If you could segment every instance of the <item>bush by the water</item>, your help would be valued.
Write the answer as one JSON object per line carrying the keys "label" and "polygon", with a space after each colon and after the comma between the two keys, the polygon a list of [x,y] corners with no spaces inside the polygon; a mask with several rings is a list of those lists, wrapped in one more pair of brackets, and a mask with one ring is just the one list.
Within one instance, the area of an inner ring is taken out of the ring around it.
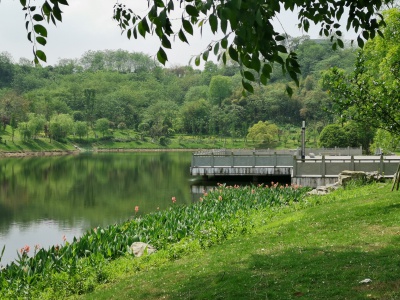
{"label": "bush by the water", "polygon": [[[244,233],[252,229],[254,225],[251,216],[257,211],[273,211],[278,212],[285,208],[306,205],[305,194],[309,189],[296,186],[281,186],[272,182],[271,186],[258,185],[241,187],[220,185],[211,191],[205,192],[198,202],[189,206],[179,205],[179,199],[172,197],[170,209],[135,217],[122,224],[111,225],[105,228],[94,228],[85,233],[82,237],[76,238],[70,243],[65,241],[63,245],[57,245],[47,249],[35,247],[33,256],[29,256],[30,250],[27,246],[21,249],[17,260],[6,266],[0,272],[0,299],[29,298],[46,298],[63,297],[74,294],[80,294],[91,291],[98,284],[107,281],[106,266],[110,261],[122,256],[131,256],[130,245],[134,242],[139,241],[149,243],[159,250],[163,250],[170,254],[167,259],[174,259],[180,256],[175,245],[186,238],[196,243],[197,247],[205,248],[234,236]],[[139,206],[134,208],[136,215],[140,210]]]}

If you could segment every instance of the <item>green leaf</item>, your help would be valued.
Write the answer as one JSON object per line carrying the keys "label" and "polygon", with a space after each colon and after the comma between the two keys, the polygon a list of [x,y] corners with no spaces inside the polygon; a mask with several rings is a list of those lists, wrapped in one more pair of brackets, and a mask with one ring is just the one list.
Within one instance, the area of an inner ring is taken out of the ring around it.
{"label": "green leaf", "polygon": [[303,27],[305,32],[308,32],[309,28],[310,25],[308,20],[306,18],[303,22]]}
{"label": "green leaf", "polygon": [[263,74],[262,73],[260,77],[260,81],[263,85],[267,85],[268,82],[268,78]]}
{"label": "green leaf", "polygon": [[196,56],[195,61],[195,65],[198,66],[200,65],[200,56]]}
{"label": "green leaf", "polygon": [[271,65],[267,64],[264,64],[262,69],[262,73],[265,77],[269,79],[270,77],[271,72],[272,74],[272,69]]}
{"label": "green leaf", "polygon": [[213,13],[211,16],[210,14],[209,20],[210,26],[213,33],[215,33],[218,29],[218,20],[217,15],[216,17]]}
{"label": "green leaf", "polygon": [[234,61],[238,61],[238,53],[236,49],[231,45],[228,50],[229,54],[229,55]]}
{"label": "green leaf", "polygon": [[136,40],[138,38],[137,33],[137,29],[135,28],[137,27],[133,28],[133,35]]}
{"label": "green leaf", "polygon": [[281,35],[277,35],[275,38],[276,41],[281,41],[285,40],[285,37]]}
{"label": "green leaf", "polygon": [[227,48],[228,42],[227,38],[225,38],[221,40],[221,46],[224,50],[225,49]]}
{"label": "green leaf", "polygon": [[221,29],[224,34],[226,34],[227,29],[228,25],[228,23],[226,19],[224,19],[221,17],[220,19]]}
{"label": "green leaf", "polygon": [[47,60],[46,56],[44,52],[40,50],[36,50],[35,54],[35,58],[36,57],[45,62],[47,61]]}
{"label": "green leaf", "polygon": [[162,37],[162,45],[164,48],[171,49],[171,43],[168,38],[164,35]]}
{"label": "green leaf", "polygon": [[369,38],[369,32],[364,30],[362,33],[363,36],[365,40],[368,40]]}
{"label": "green leaf", "polygon": [[164,65],[165,65],[166,61],[168,60],[167,55],[164,50],[160,47],[157,53],[157,57],[158,61]]}
{"label": "green leaf", "polygon": [[195,7],[192,5],[187,5],[186,7],[186,11],[189,15],[193,17],[197,17],[199,16],[199,12],[196,7]]}
{"label": "green leaf", "polygon": [[62,13],[58,6],[55,5],[53,8],[53,14],[56,19],[61,22],[62,22]]}
{"label": "green leaf", "polygon": [[45,27],[39,24],[37,24],[33,26],[34,30],[37,34],[39,34],[44,37],[47,37],[47,31]]}
{"label": "green leaf", "polygon": [[37,14],[35,14],[35,16],[34,14],[32,18],[34,18],[32,19],[38,22],[42,21],[43,20],[45,19],[41,16],[43,15]]}
{"label": "green leaf", "polygon": [[21,5],[25,7],[26,5],[26,0],[20,0]]}
{"label": "green leaf", "polygon": [[184,42],[188,43],[188,42],[184,33],[181,28],[178,33],[178,36],[181,41]]}
{"label": "green leaf", "polygon": [[49,5],[47,1],[43,4],[42,9],[43,12],[48,18],[49,16],[52,11],[52,9],[50,5]]}
{"label": "green leaf", "polygon": [[191,22],[185,19],[182,19],[182,23],[183,27],[184,28],[186,32],[192,35],[193,35],[193,28],[191,23],[189,23]]}
{"label": "green leaf", "polygon": [[202,56],[203,60],[206,61],[208,60],[209,52],[208,50],[204,52]]}
{"label": "green leaf", "polygon": [[255,81],[255,79],[254,74],[249,71],[244,71],[243,74],[246,79],[250,81]]}
{"label": "green leaf", "polygon": [[259,26],[262,26],[263,24],[263,20],[260,9],[258,9],[256,13],[256,21]]}
{"label": "green leaf", "polygon": [[160,8],[164,7],[165,7],[165,6],[162,0],[155,0],[155,2],[157,6],[158,7],[162,7]]}
{"label": "green leaf", "polygon": [[344,10],[343,6],[340,6],[336,14],[337,19],[338,21],[340,20],[342,15],[344,11]]}
{"label": "green leaf", "polygon": [[37,38],[36,36],[36,41],[40,44],[44,46],[44,44],[45,46],[47,42],[46,39],[40,36],[38,36]]}
{"label": "green leaf", "polygon": [[357,40],[358,45],[361,49],[362,47],[363,49],[364,43],[363,39],[359,36],[358,35]]}
{"label": "green leaf", "polygon": [[168,11],[173,11],[174,9],[174,5],[173,0],[170,0],[168,3]]}
{"label": "green leaf", "polygon": [[276,47],[277,51],[281,52],[282,53],[287,53],[287,50],[285,46],[281,45],[277,45]]}
{"label": "green leaf", "polygon": [[251,84],[247,82],[242,79],[242,85],[244,89],[251,93],[254,93],[254,89],[252,85]]}
{"label": "green leaf", "polygon": [[344,44],[342,40],[341,39],[337,39],[337,43],[340,48],[344,48]]}
{"label": "green leaf", "polygon": [[127,32],[127,38],[130,39],[132,34],[132,33],[131,29],[128,29]]}
{"label": "green leaf", "polygon": [[32,33],[30,32],[28,32],[27,37],[27,39],[31,42],[32,42],[31,35],[32,37]]}
{"label": "green leaf", "polygon": [[69,5],[67,1],[65,0],[58,0],[58,4],[59,2],[60,4],[68,6]]}
{"label": "green leaf", "polygon": [[214,46],[213,53],[214,51],[214,55],[217,55],[219,51],[219,43],[217,42]]}
{"label": "green leaf", "polygon": [[143,24],[143,20],[146,20],[144,19],[141,21],[139,22],[137,27],[140,35],[144,37],[145,37],[146,33],[146,30]]}
{"label": "green leaf", "polygon": [[286,91],[290,97],[293,95],[293,89],[288,85],[286,85]]}

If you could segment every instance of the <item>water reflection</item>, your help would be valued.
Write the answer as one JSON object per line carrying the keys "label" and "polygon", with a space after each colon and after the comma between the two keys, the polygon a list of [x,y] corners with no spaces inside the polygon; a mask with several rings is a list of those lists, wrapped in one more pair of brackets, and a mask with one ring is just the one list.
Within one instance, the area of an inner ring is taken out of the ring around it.
{"label": "water reflection", "polygon": [[124,221],[133,216],[135,206],[139,206],[139,215],[160,209],[165,209],[170,206],[172,196],[176,197],[178,203],[188,204],[194,200],[191,194],[189,172],[191,157],[190,152],[178,153],[164,152],[160,153],[119,153],[89,154],[73,156],[0,159],[0,249],[6,244],[6,251],[1,262],[4,265],[16,257],[16,250],[27,244],[32,247],[37,244],[45,247],[62,242],[63,234],[71,241],[74,235],[80,235],[90,227],[103,226]]}

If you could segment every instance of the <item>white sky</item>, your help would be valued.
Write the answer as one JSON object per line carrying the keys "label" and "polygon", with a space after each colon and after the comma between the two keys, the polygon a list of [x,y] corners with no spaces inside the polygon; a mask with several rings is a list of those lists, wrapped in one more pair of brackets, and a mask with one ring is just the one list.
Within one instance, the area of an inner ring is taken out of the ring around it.
{"label": "white sky", "polygon": [[[156,55],[159,45],[158,38],[134,39],[128,40],[125,34],[121,35],[116,22],[112,19],[113,9],[116,0],[69,0],[69,6],[63,6],[63,21],[55,27],[52,23],[47,25],[48,33],[47,46],[38,48],[46,52],[48,64],[54,65],[62,58],[80,58],[87,50],[113,50],[122,49],[131,52],[142,52],[152,56]],[[26,37],[24,13],[20,4],[19,0],[0,0],[0,52],[6,51],[10,53],[17,63],[21,57],[32,60],[32,46]],[[210,41],[218,39],[209,30],[203,31],[203,38],[198,34],[193,37],[187,35],[190,45],[188,45],[179,41],[172,45],[172,49],[167,51],[169,61],[166,66],[187,65],[191,57],[198,55],[205,50]],[[286,12],[279,17],[287,33],[292,36],[301,36],[302,34],[297,27],[298,22],[295,15]],[[147,8],[147,0],[133,0],[124,2],[139,15]],[[308,34],[312,38],[318,38],[319,28],[312,28]],[[280,24],[276,21],[276,31],[282,32]],[[42,4],[43,0],[31,1],[33,3]],[[204,27],[208,29],[208,24]]]}

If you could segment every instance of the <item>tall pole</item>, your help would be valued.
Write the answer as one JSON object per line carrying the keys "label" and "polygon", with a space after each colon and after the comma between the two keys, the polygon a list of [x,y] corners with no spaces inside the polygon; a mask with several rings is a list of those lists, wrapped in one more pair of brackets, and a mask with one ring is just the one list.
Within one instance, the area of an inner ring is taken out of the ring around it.
{"label": "tall pole", "polygon": [[304,160],[305,158],[305,121],[302,121],[302,138],[301,155],[301,159]]}

